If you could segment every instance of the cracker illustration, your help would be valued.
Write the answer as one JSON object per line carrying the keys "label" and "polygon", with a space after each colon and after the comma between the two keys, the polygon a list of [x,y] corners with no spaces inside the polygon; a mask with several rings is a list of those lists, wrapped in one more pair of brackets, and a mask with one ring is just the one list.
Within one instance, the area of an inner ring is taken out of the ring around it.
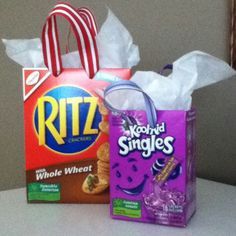
{"label": "cracker illustration", "polygon": [[99,194],[106,190],[108,188],[109,184],[109,183],[106,179],[102,177],[97,175],[89,174],[84,181],[83,185],[82,186],[82,190],[87,194]]}
{"label": "cracker illustration", "polygon": [[107,121],[101,121],[99,124],[99,128],[101,131],[102,132],[108,134],[109,134],[109,122]]}
{"label": "cracker illustration", "polygon": [[98,175],[100,179],[104,179],[105,180],[109,183],[110,179],[110,175],[105,173],[98,173]]}
{"label": "cracker illustration", "polygon": [[105,170],[98,168],[98,169],[97,173],[100,174],[110,175],[110,174],[109,170]]}
{"label": "cracker illustration", "polygon": [[108,169],[110,168],[110,166],[109,162],[105,162],[101,160],[98,160],[97,165],[98,167],[102,167]]}
{"label": "cracker illustration", "polygon": [[98,174],[102,174],[109,175],[110,173],[111,172],[107,169],[108,170],[104,169],[98,168],[97,172]]}
{"label": "cracker illustration", "polygon": [[98,149],[97,154],[98,159],[103,161],[105,162],[109,162],[110,157],[109,156],[110,146],[108,142],[103,143]]}
{"label": "cracker illustration", "polygon": [[99,112],[102,113],[100,114],[104,116],[108,115],[108,110],[105,106],[104,103],[100,102],[99,104],[98,102],[98,106]]}

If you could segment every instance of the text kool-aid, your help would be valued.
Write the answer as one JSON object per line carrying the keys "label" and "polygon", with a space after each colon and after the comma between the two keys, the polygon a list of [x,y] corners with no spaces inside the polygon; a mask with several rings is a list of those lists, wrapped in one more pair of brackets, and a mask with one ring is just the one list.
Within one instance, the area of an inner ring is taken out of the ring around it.
{"label": "text kool-aid", "polygon": [[157,111],[150,97],[131,81],[120,81],[109,86],[105,92],[105,98],[112,92],[128,89],[137,91],[143,93],[146,106],[146,110],[118,110],[105,99],[106,106],[112,111],[109,120],[111,137],[110,135],[110,210],[112,218],[127,220],[160,224],[178,226],[186,226],[191,216],[194,214],[196,206],[196,184],[195,161],[196,157],[195,142],[195,110],[183,111]]}

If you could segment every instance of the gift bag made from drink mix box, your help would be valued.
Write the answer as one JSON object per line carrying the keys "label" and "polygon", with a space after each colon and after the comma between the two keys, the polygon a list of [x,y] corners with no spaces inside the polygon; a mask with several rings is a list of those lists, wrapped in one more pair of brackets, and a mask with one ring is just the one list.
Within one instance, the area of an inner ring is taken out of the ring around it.
{"label": "gift bag made from drink mix box", "polygon": [[179,226],[186,226],[188,221],[195,211],[196,205],[196,185],[195,162],[196,155],[195,146],[195,110],[184,111],[182,110],[157,111],[151,99],[141,88],[131,81],[122,81],[110,85],[105,91],[105,99],[112,93],[119,90],[129,90],[142,93],[146,106],[146,111],[140,110],[132,110],[120,111],[110,105],[107,99],[105,100],[106,106],[112,111],[109,118],[110,124],[110,141],[111,157],[110,162],[111,166],[110,179],[111,177],[110,196],[110,210],[112,218]]}
{"label": "gift bag made from drink mix box", "polygon": [[[65,2],[56,5],[50,13],[43,28],[42,41],[44,61],[49,70],[45,69],[23,68],[25,139],[27,194],[28,202],[86,203],[109,203],[109,154],[107,109],[104,107],[102,98],[97,95],[96,90],[104,90],[108,83],[101,80],[92,79],[98,71],[113,75],[126,80],[130,78],[130,69],[109,69],[99,70],[99,62],[97,46],[95,41],[96,27],[93,16],[88,9],[77,10]],[[56,17],[62,16],[70,25],[76,39],[80,59],[83,69],[63,69],[59,44]]]}

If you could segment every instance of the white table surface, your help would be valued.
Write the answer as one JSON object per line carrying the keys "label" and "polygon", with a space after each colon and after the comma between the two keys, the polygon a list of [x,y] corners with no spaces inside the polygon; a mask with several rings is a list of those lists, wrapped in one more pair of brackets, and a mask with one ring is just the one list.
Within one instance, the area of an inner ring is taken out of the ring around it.
{"label": "white table surface", "polygon": [[104,236],[102,235],[117,236],[129,235],[166,236],[193,236],[197,235],[202,236],[236,236],[236,187],[205,180],[198,178],[197,189],[197,202],[198,200],[197,212],[191,220],[187,228],[178,228],[141,223],[137,223],[125,221],[112,220],[109,216],[109,206],[106,204],[101,205],[69,204],[26,204],[26,197],[25,188],[18,189],[0,192],[0,235],[80,235],[82,236],[91,235]]}

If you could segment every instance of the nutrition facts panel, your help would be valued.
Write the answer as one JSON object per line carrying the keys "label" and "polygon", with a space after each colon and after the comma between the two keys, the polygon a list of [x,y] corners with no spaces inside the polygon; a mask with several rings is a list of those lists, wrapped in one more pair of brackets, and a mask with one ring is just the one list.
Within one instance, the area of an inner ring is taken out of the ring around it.
{"label": "nutrition facts panel", "polygon": [[236,231],[236,187],[205,180],[198,178],[197,185],[197,212],[191,220],[187,228],[177,228],[157,225],[116,220],[112,220],[109,215],[109,205],[105,204],[100,205],[72,204],[26,204],[26,191],[24,188],[0,192],[0,235],[78,235],[82,236],[105,235],[119,236],[124,235],[136,236],[143,235],[185,236],[208,236],[212,235],[217,236],[234,236]]}

